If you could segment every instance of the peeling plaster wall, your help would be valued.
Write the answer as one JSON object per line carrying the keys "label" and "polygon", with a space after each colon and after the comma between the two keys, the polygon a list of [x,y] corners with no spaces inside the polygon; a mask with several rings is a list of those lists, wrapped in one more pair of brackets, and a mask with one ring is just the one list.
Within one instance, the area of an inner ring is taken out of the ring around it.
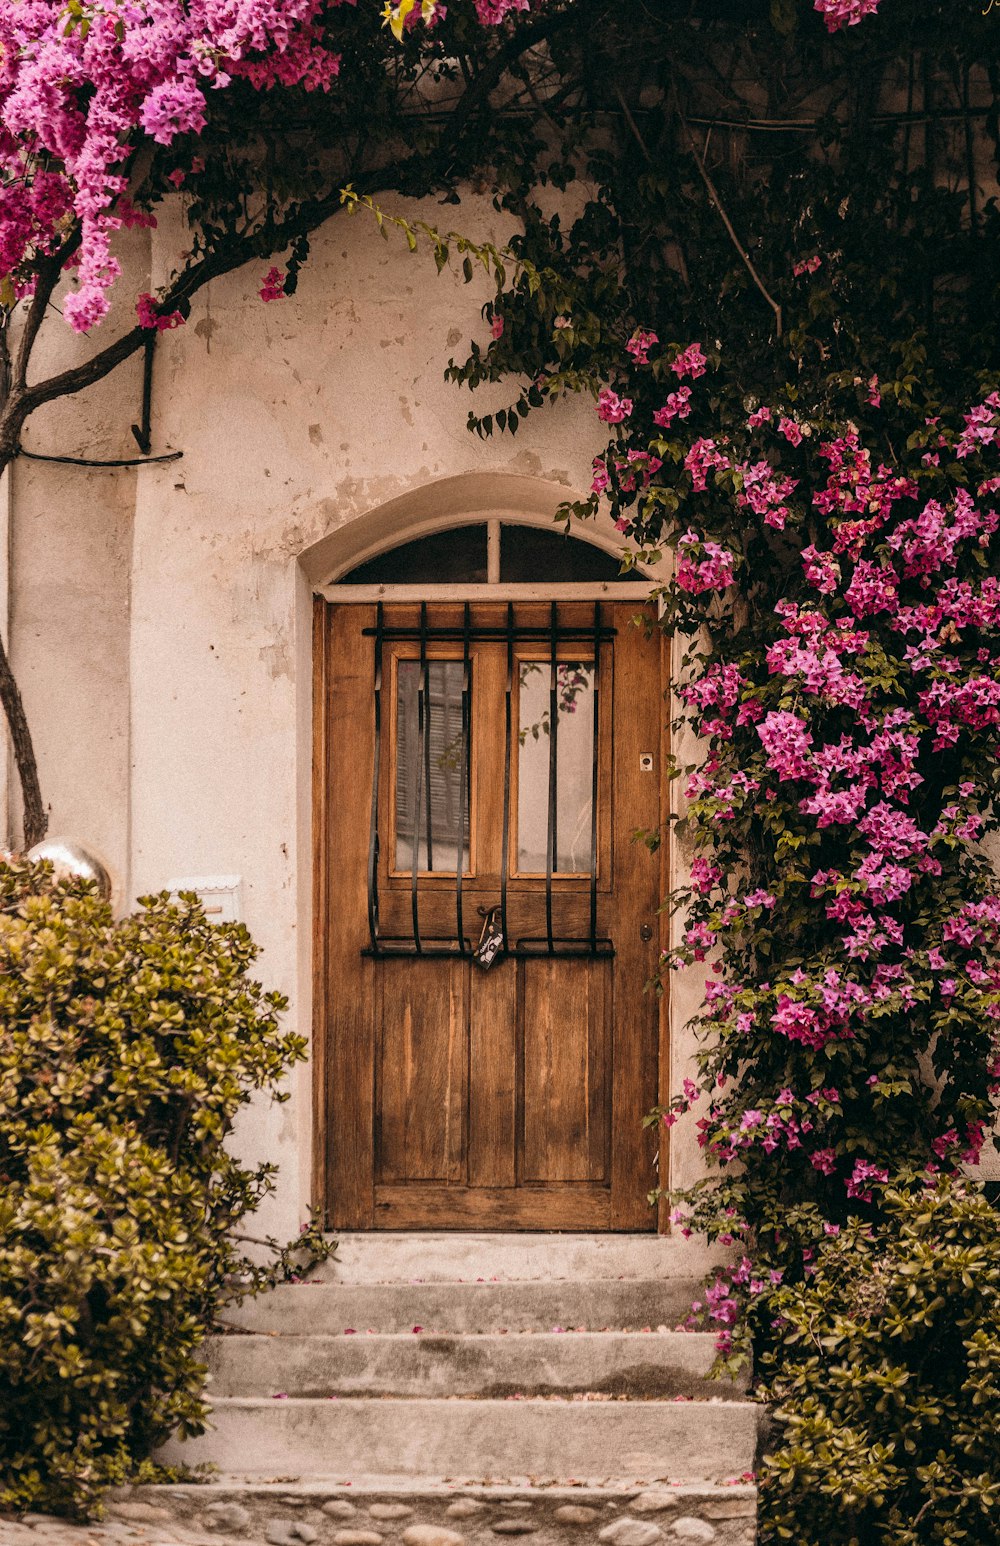
{"label": "peeling plaster wall", "polygon": [[[331,577],[353,555],[433,522],[445,505],[450,523],[462,519],[465,489],[481,519],[499,474],[505,479],[497,513],[539,520],[583,477],[602,440],[589,398],[560,405],[531,417],[518,437],[481,441],[465,429],[470,398],[442,380],[447,358],[487,331],[478,310],[490,292],[484,276],[465,286],[457,272],[437,276],[430,254],[409,255],[402,238],[382,241],[370,217],[336,217],[316,237],[296,297],[264,306],[257,294],[265,264],[256,264],[201,291],[186,326],[158,338],[153,395],[153,452],[183,451],[177,462],[101,471],[19,460],[12,479],[9,606],[12,656],[32,726],[52,835],[72,836],[98,852],[112,873],[118,910],[180,876],[241,875],[243,917],[262,950],[258,975],[290,998],[289,1022],[308,1037],[311,1030],[311,584]],[[310,1204],[312,1074],[307,1064],[293,1071],[287,1104],[257,1103],[246,1112],[235,1139],[244,1157],[278,1162],[279,1189],[262,1214],[265,1231],[294,1235]],[[25,429],[24,444],[31,451],[97,458],[136,456],[130,425],[139,417],[142,366],[138,355],[95,388],[40,410]],[[188,240],[178,201],[153,232],[130,233],[112,315],[92,340],[77,340],[55,315],[42,330],[33,375],[39,378],[84,358],[132,324],[135,294],[163,283]],[[466,201],[457,224],[473,237],[503,239],[486,199]],[[505,405],[503,387],[477,394],[478,411]],[[403,211],[435,222],[442,209],[427,203]],[[16,800],[7,820],[11,836],[21,831]]]}
{"label": "peeling plaster wall", "polygon": [[[297,559],[315,544],[376,508],[443,479],[484,472],[516,473],[570,489],[599,443],[589,400],[536,416],[518,438],[481,442],[464,427],[470,401],[441,379],[448,356],[485,331],[479,310],[487,290],[435,272],[429,255],[410,256],[402,239],[383,242],[369,219],[338,217],[318,236],[295,298],[263,306],[256,296],[264,264],[215,283],[198,296],[187,326],[163,337],[157,356],[154,440],[185,452],[179,463],[142,469],[136,480],[129,664],[132,761],[130,895],[162,886],[174,875],[241,874],[245,922],[262,947],[261,976],[290,997],[292,1023],[309,1034],[310,745],[310,590]],[[309,1202],[311,1074],[305,1066],[293,1074],[291,1102],[250,1111],[238,1137],[245,1151],[279,1162],[280,1191],[262,1223],[275,1233],[294,1234]],[[161,221],[153,251],[153,285],[181,239]],[[491,236],[489,204],[463,206],[462,229]],[[409,211],[433,220],[442,212],[430,206]]]}
{"label": "peeling plaster wall", "polygon": [[[311,837],[310,828],[311,580],[327,578],[336,554],[358,553],[403,522],[433,516],[437,481],[469,477],[479,496],[496,474],[523,479],[523,512],[581,478],[601,440],[588,399],[532,415],[518,437],[481,442],[464,428],[470,399],[441,379],[446,358],[486,331],[478,312],[487,288],[435,273],[430,257],[381,240],[371,220],[337,217],[317,236],[296,297],[264,306],[257,297],[263,263],[217,282],[197,296],[187,326],[160,338],[155,361],[153,449],[182,449],[181,461],[107,473],[18,461],[12,489],[11,587],[12,649],[36,740],[52,830],[89,843],[109,862],[120,908],[178,876],[241,875],[244,919],[262,948],[259,975],[290,998],[289,1022],[309,1036]],[[290,1102],[251,1107],[236,1136],[244,1157],[278,1162],[279,1186],[260,1223],[282,1237],[294,1234],[310,1203],[311,1073],[304,1065],[292,1073]],[[138,417],[141,363],[135,358],[99,387],[38,413],[24,435],[30,449],[107,458],[135,454],[129,426]],[[133,233],[115,311],[101,337],[83,346],[56,319],[45,328],[36,374],[83,355],[130,323],[133,295],[162,282],[187,239],[176,208],[151,233]],[[673,1080],[679,1088],[692,1051],[684,1023],[697,1009],[701,982],[687,972],[673,984]],[[701,1169],[691,1122],[674,1129],[670,1166],[675,1183],[689,1183]],[[469,200],[458,223],[473,236],[500,238],[488,201]],[[503,390],[477,395],[479,411],[504,404]],[[429,204],[406,211],[434,222],[442,210]],[[455,501],[454,483],[439,495]]]}
{"label": "peeling plaster wall", "polygon": [[[13,465],[9,498],[9,632],[11,657],[31,725],[52,836],[74,835],[98,852],[109,868],[118,900],[129,894],[129,724],[128,675],[131,552],[137,476],[129,469],[93,470],[21,459]],[[129,426],[140,416],[141,361],[134,358],[101,384],[38,410],[25,427],[21,442],[28,452],[97,459],[128,458],[139,454]],[[112,311],[100,334],[89,340],[76,338],[55,314],[46,324],[35,349],[31,379],[42,379],[85,358],[133,324],[134,293],[148,287],[149,233],[133,232],[122,247],[130,278],[118,290]],[[22,830],[17,780],[13,777],[6,823],[9,838],[16,839]]]}

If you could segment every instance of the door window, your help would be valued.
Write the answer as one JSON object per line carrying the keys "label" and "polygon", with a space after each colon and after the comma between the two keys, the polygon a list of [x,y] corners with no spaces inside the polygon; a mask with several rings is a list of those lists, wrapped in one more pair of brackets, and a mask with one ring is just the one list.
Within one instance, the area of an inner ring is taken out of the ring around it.
{"label": "door window", "polygon": [[459,842],[462,848],[462,870],[469,872],[470,837],[469,784],[467,758],[468,733],[463,726],[463,689],[464,665],[462,660],[431,660],[424,669],[416,659],[401,659],[397,661],[396,700],[395,837],[393,871],[412,874],[414,849],[418,873],[457,872]]}
{"label": "door window", "polygon": [[[594,726],[594,662],[558,660],[554,674],[548,661],[520,659],[518,667],[517,840],[516,874],[545,874],[550,862],[553,874],[590,874],[594,867],[592,810],[595,757]],[[556,708],[553,733],[553,700]]]}

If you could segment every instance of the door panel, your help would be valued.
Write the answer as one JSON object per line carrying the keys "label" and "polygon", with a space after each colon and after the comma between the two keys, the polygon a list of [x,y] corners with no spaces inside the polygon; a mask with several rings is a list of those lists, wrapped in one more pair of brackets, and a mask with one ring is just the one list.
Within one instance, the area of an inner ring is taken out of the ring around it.
{"label": "door panel", "polygon": [[468,1056],[468,970],[461,961],[395,959],[376,963],[377,1064],[375,1150],[378,1182],[435,1181],[450,1183],[464,1181],[465,1169]]}
{"label": "door panel", "polygon": [[[592,1229],[656,1227],[644,1197],[654,1183],[652,1141],[641,1119],[657,1098],[659,1009],[643,986],[657,966],[660,866],[632,832],[659,824],[662,704],[661,640],[631,625],[634,604],[560,604],[474,605],[331,606],[320,601],[317,614],[318,1061],[324,1072],[318,1103],[331,1227]],[[487,973],[470,960],[488,910],[506,916],[505,948]]]}
{"label": "door panel", "polygon": [[522,1000],[524,1089],[523,1102],[524,1135],[522,1175],[523,1182],[582,1181],[607,1182],[609,1173],[610,1075],[610,961],[557,959],[518,962],[523,978]]}
{"label": "door panel", "polygon": [[471,1009],[469,1063],[476,1076],[470,1081],[468,1186],[473,1187],[515,1187],[518,1096],[518,980],[516,971],[502,970],[484,974],[469,966]]}

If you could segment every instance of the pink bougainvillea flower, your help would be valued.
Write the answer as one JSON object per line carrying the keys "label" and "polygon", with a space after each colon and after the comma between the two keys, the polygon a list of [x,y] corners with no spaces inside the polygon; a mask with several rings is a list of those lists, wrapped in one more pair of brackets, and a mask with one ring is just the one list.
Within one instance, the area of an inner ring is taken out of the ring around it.
{"label": "pink bougainvillea flower", "polygon": [[625,346],[627,351],[632,357],[636,364],[648,364],[648,350],[660,341],[655,332],[641,328],[637,328]]}
{"label": "pink bougainvillea flower", "polygon": [[707,437],[698,437],[685,455],[684,468],[691,473],[693,491],[702,493],[707,487],[707,472],[713,469],[727,469],[732,465],[727,455],[719,450],[715,441]]}
{"label": "pink bougainvillea flower", "polygon": [[606,463],[601,457],[595,457],[592,464],[592,477],[591,492],[597,494],[606,493],[610,487],[610,477]]}
{"label": "pink bougainvillea flower", "polygon": [[883,1184],[889,1181],[889,1173],[886,1168],[858,1158],[855,1163],[853,1171],[846,1183],[847,1195],[865,1202],[871,1202],[873,1194],[871,1188],[875,1184]]}
{"label": "pink bougainvillea flower", "polygon": [[680,540],[678,546],[681,554],[675,574],[676,582],[681,589],[693,594],[716,590],[724,590],[733,582],[735,561],[733,555],[714,542],[703,540],[690,529]]}
{"label": "pink bougainvillea flower", "polygon": [[880,0],[814,0],[814,9],[823,16],[828,31],[832,34],[844,27],[857,25],[862,19],[877,12]]}
{"label": "pink bougainvillea flower", "polygon": [[179,311],[163,313],[152,295],[144,292],[137,298],[136,313],[140,326],[149,330],[164,331],[183,325],[185,319]]}
{"label": "pink bougainvillea flower", "polygon": [[632,399],[621,397],[609,387],[605,387],[600,390],[597,403],[597,410],[599,418],[603,421],[612,424],[621,423],[629,417],[634,409]]}
{"label": "pink bougainvillea flower", "polygon": [[280,299],[285,298],[286,294],[285,286],[286,276],[284,272],[276,266],[272,266],[264,276],[259,291],[260,298],[265,302],[269,302]]}
{"label": "pink bougainvillea flower", "polygon": [[0,209],[0,256],[17,294],[26,294],[35,257],[57,248],[65,234],[65,215],[75,215],[81,236],[74,258],[75,287],[62,302],[65,319],[79,332],[92,328],[107,315],[110,291],[122,272],[111,243],[120,226],[136,223],[127,195],[129,158],[144,141],[171,147],[176,157],[167,181],[179,187],[188,175],[204,169],[203,159],[190,153],[190,140],[206,126],[209,92],[226,89],[237,75],[259,90],[295,84],[307,91],[329,89],[339,70],[339,55],[328,45],[324,0],[191,0],[184,5],[112,5],[87,11],[85,27],[69,24],[62,0],[33,0],[32,4],[0,8],[0,114],[4,131],[0,157],[5,193]]}
{"label": "pink bougainvillea flower", "polygon": [[677,391],[668,395],[666,402],[663,406],[654,412],[653,419],[655,424],[660,427],[668,427],[674,419],[683,419],[689,417],[691,410],[691,388],[685,385],[678,387]]}
{"label": "pink bougainvillea flower", "polygon": [[695,342],[680,351],[670,366],[671,370],[681,378],[689,374],[694,380],[704,374],[706,365],[706,357],[702,351],[700,343]]}

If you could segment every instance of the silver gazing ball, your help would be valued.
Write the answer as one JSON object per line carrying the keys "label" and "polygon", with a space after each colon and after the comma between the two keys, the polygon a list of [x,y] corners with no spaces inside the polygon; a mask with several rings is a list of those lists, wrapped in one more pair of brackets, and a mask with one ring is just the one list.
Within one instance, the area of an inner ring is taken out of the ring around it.
{"label": "silver gazing ball", "polygon": [[85,847],[71,840],[56,837],[44,839],[29,850],[26,857],[29,861],[49,861],[57,878],[74,876],[95,882],[100,896],[105,900],[110,900],[112,888],[110,876],[101,861]]}

